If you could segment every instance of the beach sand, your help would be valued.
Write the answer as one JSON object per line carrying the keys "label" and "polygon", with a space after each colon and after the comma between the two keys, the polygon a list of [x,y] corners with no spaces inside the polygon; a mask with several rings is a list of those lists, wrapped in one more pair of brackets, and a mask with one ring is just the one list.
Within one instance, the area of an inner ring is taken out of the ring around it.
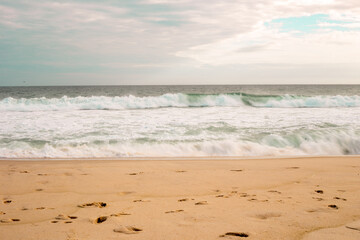
{"label": "beach sand", "polygon": [[84,160],[64,161],[58,160],[24,161],[0,160],[0,239],[8,240],[17,239],[62,239],[109,239],[184,240],[199,239],[203,240],[218,239],[348,239],[360,239],[360,156],[346,157],[331,157],[272,158],[264,159],[210,158],[112,160]]}

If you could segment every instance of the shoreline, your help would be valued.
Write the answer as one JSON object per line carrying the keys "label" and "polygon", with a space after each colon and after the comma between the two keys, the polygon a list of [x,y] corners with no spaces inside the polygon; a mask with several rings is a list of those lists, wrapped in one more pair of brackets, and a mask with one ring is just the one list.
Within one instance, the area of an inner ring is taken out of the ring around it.
{"label": "shoreline", "polygon": [[79,158],[23,158],[0,158],[0,162],[14,161],[21,162],[38,162],[55,161],[59,162],[64,161],[64,162],[69,161],[216,161],[221,160],[230,161],[253,160],[280,160],[303,159],[312,158],[316,159],[320,158],[360,158],[360,155],[298,155],[290,156],[286,155],[284,156],[179,156],[171,157],[167,156],[153,157],[154,156],[146,157],[101,157]]}
{"label": "shoreline", "polygon": [[[0,160],[0,180],[2,184],[0,192],[0,236],[6,240],[25,239],[65,239],[69,240],[96,239],[147,239],[152,240],[173,239],[177,240],[208,239],[240,239],[247,234],[247,239],[300,239],[304,240],[321,239],[359,239],[360,235],[360,181],[360,156],[299,156],[295,157],[252,158],[222,157],[180,159],[176,158],[148,158],[104,160],[100,159],[64,160]],[[240,234],[235,236],[230,233]]]}

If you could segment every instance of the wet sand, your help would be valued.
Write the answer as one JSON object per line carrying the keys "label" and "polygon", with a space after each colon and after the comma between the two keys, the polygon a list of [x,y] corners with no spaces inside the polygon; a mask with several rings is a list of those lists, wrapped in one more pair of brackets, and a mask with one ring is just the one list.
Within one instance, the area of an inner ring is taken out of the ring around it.
{"label": "wet sand", "polygon": [[54,240],[97,239],[145,239],[149,240],[234,239],[360,239],[360,156],[346,157],[335,157],[269,158],[265,159],[219,158],[196,158],[116,160],[84,160],[64,161],[58,160],[24,161],[0,160],[0,239],[50,239]]}

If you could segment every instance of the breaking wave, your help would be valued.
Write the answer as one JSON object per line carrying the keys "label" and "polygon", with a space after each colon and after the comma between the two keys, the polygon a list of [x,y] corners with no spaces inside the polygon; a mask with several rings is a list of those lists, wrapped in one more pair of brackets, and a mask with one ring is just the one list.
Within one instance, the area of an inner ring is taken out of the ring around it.
{"label": "breaking wave", "polygon": [[138,97],[134,95],[110,97],[106,96],[76,97],[71,98],[66,96],[59,98],[22,98],[18,99],[10,97],[0,100],[0,111],[51,111],[74,110],[111,110],[134,109],[142,109],[161,108],[178,107],[182,108],[191,107],[241,107],[243,106],[265,108],[326,108],[349,107],[360,107],[360,96],[344,96],[340,95],[334,96],[310,96],[288,95],[258,95],[242,93],[214,94],[195,94],[173,93],[168,93],[158,96],[152,96]]}
{"label": "breaking wave", "polygon": [[92,141],[88,142],[59,144],[48,142],[14,140],[6,144],[0,145],[0,158],[88,158],[107,157],[111,158],[122,157],[154,157],[165,156],[169,157],[200,156],[241,156],[245,157],[254,156],[260,157],[267,156],[288,156],[311,155],[351,155],[360,154],[360,137],[357,133],[344,131],[334,132],[326,132],[322,132],[290,135],[284,136],[276,134],[271,134],[256,140],[245,140],[233,139],[199,142],[178,142],[174,144],[166,142],[153,142],[149,141],[145,143],[131,142]]}

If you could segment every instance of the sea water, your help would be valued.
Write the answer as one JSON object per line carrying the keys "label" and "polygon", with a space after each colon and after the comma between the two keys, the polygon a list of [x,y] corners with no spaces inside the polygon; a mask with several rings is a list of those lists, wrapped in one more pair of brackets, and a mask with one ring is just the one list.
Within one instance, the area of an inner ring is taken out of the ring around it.
{"label": "sea water", "polygon": [[0,87],[0,158],[76,158],[99,157],[197,156],[265,156],[324,155],[347,155],[360,154],[360,85],[260,85],[216,85],[211,86],[89,86],[45,87]]}

